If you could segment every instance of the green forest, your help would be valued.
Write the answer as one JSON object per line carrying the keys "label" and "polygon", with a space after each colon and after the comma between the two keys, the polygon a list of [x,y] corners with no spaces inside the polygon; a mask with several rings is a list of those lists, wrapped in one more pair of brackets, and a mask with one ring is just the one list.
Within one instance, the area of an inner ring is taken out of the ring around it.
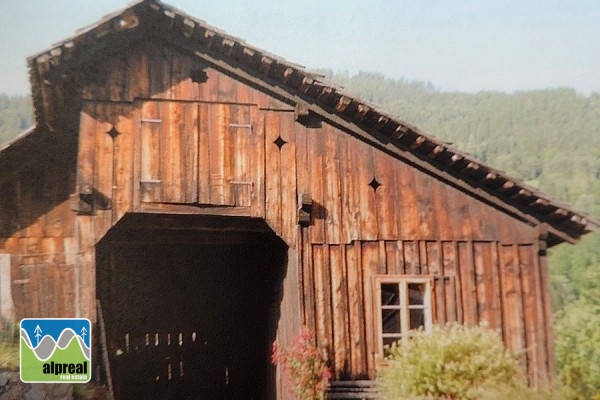
{"label": "green forest", "polygon": [[[359,73],[355,75],[324,70],[320,72],[350,93],[379,106],[403,120],[440,139],[453,143],[457,148],[472,154],[484,162],[511,175],[592,216],[600,217],[600,93],[584,95],[572,89],[562,88],[509,93],[494,92],[464,93],[439,91],[432,83],[389,78],[377,73]],[[556,344],[561,380],[589,399],[600,392],[600,310],[600,232],[586,235],[576,246],[563,244],[551,249],[550,257],[553,306],[555,310]],[[31,103],[28,97],[10,97],[0,94],[0,144],[8,141],[31,124]]]}

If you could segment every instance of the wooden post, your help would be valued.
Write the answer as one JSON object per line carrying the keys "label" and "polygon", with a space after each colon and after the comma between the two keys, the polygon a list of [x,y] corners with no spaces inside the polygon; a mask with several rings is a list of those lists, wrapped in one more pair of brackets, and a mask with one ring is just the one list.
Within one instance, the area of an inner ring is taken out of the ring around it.
{"label": "wooden post", "polygon": [[11,276],[11,258],[10,254],[0,254],[0,322],[5,321],[12,321],[14,317],[14,305],[11,290],[12,281]]}

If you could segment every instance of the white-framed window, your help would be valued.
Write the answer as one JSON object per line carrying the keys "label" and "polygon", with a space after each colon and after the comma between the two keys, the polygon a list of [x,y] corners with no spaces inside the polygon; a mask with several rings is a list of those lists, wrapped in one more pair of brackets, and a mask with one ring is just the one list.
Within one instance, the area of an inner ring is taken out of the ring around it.
{"label": "white-framed window", "polygon": [[375,291],[377,326],[379,355],[386,356],[386,347],[397,341],[410,337],[410,332],[419,329],[430,331],[432,324],[432,310],[431,303],[433,278],[429,276],[401,275],[381,275],[375,277]]}

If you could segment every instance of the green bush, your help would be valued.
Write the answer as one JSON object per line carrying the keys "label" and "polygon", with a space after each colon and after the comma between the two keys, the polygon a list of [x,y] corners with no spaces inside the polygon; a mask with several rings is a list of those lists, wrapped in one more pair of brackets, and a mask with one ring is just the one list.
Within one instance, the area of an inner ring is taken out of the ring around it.
{"label": "green bush", "polygon": [[561,383],[573,390],[580,399],[600,400],[600,305],[595,305],[583,299],[581,299],[568,305],[561,312],[557,313],[555,324],[555,348]]}
{"label": "green bush", "polygon": [[453,324],[445,327],[435,327],[432,332],[425,333],[421,331],[416,332],[410,340],[398,343],[389,349],[390,354],[378,369],[378,379],[384,399],[433,399],[437,398],[450,399],[470,399],[495,398],[494,393],[498,393],[500,397],[508,398],[499,394],[519,393],[521,399],[523,394],[521,388],[528,391],[515,357],[505,350],[503,343],[498,333],[484,327],[469,327]]}

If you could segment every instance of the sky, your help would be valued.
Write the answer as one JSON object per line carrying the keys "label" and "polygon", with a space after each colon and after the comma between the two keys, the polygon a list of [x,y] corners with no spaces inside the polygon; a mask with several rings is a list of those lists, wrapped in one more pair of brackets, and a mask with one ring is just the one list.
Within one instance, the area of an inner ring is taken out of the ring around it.
{"label": "sky", "polygon": [[[354,74],[360,71],[381,73],[391,78],[431,82],[438,89],[444,91],[478,92],[491,90],[507,92],[562,87],[574,88],[584,94],[600,91],[600,0],[411,0],[304,0],[298,1],[274,0],[169,0],[168,4],[240,38],[255,46],[311,69],[330,69]],[[12,95],[29,93],[26,58],[74,34],[76,30],[97,21],[105,15],[131,4],[128,0],[0,0],[0,92]]]}

